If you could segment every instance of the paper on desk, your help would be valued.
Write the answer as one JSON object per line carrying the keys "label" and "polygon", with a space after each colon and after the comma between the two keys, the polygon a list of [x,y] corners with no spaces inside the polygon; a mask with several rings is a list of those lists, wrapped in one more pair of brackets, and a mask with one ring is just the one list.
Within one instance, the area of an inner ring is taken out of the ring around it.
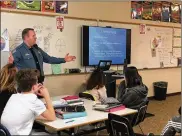
{"label": "paper on desk", "polygon": [[53,106],[55,106],[66,105],[68,103],[63,99],[59,99],[61,100],[53,101],[52,102]]}
{"label": "paper on desk", "polygon": [[52,64],[51,66],[53,74],[61,74],[61,65],[59,64]]}
{"label": "paper on desk", "polygon": [[85,121],[86,119],[86,117],[81,117],[77,118],[67,119],[64,119],[64,123],[69,124],[67,122],[74,120],[75,121],[71,122],[69,123],[74,123],[74,122],[78,123],[79,121],[79,123]]}

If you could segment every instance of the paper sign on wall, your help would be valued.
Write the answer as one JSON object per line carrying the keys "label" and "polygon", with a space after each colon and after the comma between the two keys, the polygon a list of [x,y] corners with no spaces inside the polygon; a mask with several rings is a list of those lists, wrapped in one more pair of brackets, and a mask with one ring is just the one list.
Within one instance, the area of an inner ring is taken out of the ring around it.
{"label": "paper sign on wall", "polygon": [[6,28],[1,35],[1,51],[8,52],[9,52],[9,38],[8,31]]}
{"label": "paper sign on wall", "polygon": [[56,21],[57,29],[63,30],[64,28],[64,17],[60,16],[56,18]]}
{"label": "paper sign on wall", "polygon": [[140,24],[139,28],[140,34],[146,34],[146,25],[144,24]]}

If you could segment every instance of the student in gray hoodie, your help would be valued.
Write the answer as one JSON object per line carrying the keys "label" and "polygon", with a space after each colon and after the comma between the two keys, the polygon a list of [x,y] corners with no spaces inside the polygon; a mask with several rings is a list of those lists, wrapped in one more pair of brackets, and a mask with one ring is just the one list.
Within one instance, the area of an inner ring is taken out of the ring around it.
{"label": "student in gray hoodie", "polygon": [[118,94],[118,100],[124,105],[128,108],[137,109],[141,106],[141,104],[147,100],[147,97],[148,91],[147,87],[143,84],[141,76],[140,76],[136,67],[127,67],[125,71],[125,81],[123,82],[121,82],[120,88]]}

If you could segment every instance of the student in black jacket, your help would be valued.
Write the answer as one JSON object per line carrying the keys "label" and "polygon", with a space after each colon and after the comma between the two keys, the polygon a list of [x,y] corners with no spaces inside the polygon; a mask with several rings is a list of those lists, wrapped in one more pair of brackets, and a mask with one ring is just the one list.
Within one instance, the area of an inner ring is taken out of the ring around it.
{"label": "student in black jacket", "polygon": [[[128,108],[138,109],[141,105],[141,104],[147,100],[147,97],[148,91],[147,87],[143,84],[141,76],[140,76],[136,67],[127,67],[125,71],[125,79],[124,83],[126,84],[121,83],[120,88],[118,94],[118,100]],[[122,86],[123,84],[123,88]]]}
{"label": "student in black jacket", "polygon": [[15,84],[15,76],[17,72],[17,69],[14,64],[8,64],[4,66],[1,70],[0,82],[1,86],[0,91],[0,119],[1,117],[1,116],[5,106],[6,106],[7,101],[8,101],[12,94],[16,93]]}

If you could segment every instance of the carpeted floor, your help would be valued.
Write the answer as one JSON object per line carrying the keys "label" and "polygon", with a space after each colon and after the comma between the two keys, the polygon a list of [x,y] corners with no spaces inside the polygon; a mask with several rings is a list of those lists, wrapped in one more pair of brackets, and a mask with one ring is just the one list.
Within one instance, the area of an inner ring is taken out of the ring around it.
{"label": "carpeted floor", "polygon": [[[150,117],[145,119],[143,123],[141,123],[142,130],[143,130],[145,134],[149,133],[150,132],[155,133],[153,134],[159,135],[169,119],[174,116],[177,115],[178,115],[178,110],[180,106],[181,102],[181,95],[178,95],[174,96],[170,96],[164,101],[150,100],[147,112],[154,114],[156,115],[152,117]],[[142,133],[137,125],[134,129],[135,132],[138,133]]]}
{"label": "carpeted floor", "polygon": [[[176,96],[171,96],[167,97],[167,99],[163,101],[151,100],[150,100],[147,112],[150,113],[155,114],[155,116],[146,118],[140,125],[144,133],[144,134],[148,134],[150,132],[154,133],[156,135],[160,135],[161,132],[163,128],[166,124],[170,118],[176,115],[178,115],[178,110],[180,106],[181,96],[179,95],[174,95]],[[142,133],[138,126],[137,125],[134,129],[135,133],[139,133],[142,134]],[[103,132],[99,132],[99,134],[100,136],[105,135],[107,135],[106,131],[101,131]],[[89,134],[92,135],[96,135],[95,133],[93,134]]]}

